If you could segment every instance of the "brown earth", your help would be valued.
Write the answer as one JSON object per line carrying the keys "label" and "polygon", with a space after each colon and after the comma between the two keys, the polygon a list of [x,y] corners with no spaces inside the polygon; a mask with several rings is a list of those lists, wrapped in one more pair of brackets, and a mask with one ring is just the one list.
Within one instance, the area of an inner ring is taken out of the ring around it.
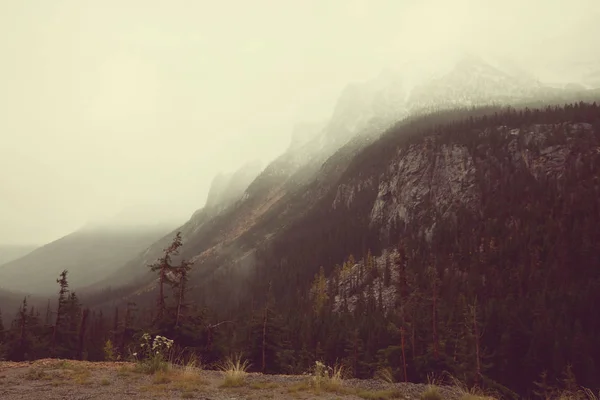
{"label": "brown earth", "polygon": [[[374,380],[344,380],[335,384],[325,384],[317,389],[311,383],[311,376],[266,375],[253,373],[247,374],[243,383],[236,387],[226,386],[224,372],[194,369],[175,369],[150,375],[136,372],[135,365],[130,363],[90,362],[58,360],[53,359],[19,363],[7,362],[0,362],[0,400],[41,399],[82,400],[92,399],[105,400],[136,399],[179,399],[183,398],[207,400],[260,399],[321,399],[325,400],[350,399],[419,399],[422,393],[427,390],[427,385],[406,383],[392,384]],[[451,387],[438,387],[442,399],[460,399],[461,393],[458,389]]]}

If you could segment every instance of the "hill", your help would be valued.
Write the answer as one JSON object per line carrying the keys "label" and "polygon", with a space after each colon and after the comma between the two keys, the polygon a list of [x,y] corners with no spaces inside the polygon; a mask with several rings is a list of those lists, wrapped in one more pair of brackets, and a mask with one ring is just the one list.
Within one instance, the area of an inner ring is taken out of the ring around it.
{"label": "hill", "polygon": [[0,266],[6,263],[19,258],[33,251],[38,246],[16,245],[0,245]]}
{"label": "hill", "polygon": [[65,269],[69,270],[72,278],[71,283],[72,287],[77,288],[91,284],[109,275],[130,259],[160,238],[168,230],[162,227],[157,228],[139,228],[119,229],[103,228],[85,229],[74,232],[60,239],[38,248],[22,257],[0,266],[0,288],[12,291],[19,291],[34,295],[54,294],[57,290],[56,280],[61,271]]}

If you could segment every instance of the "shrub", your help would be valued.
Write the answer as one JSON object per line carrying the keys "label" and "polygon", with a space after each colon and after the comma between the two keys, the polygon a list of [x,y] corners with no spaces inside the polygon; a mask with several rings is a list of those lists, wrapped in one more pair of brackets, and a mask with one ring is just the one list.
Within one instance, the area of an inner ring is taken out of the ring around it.
{"label": "shrub", "polygon": [[112,341],[110,339],[105,342],[105,344],[103,349],[104,355],[104,357],[106,361],[115,361],[119,359],[121,357],[118,357],[116,350],[113,345]]}
{"label": "shrub", "polygon": [[442,400],[442,397],[437,386],[429,384],[427,388],[422,394],[421,392],[420,399],[423,400]]}
{"label": "shrub", "polygon": [[141,339],[142,342],[140,346],[141,348],[140,353],[133,353],[134,357],[138,358],[137,369],[138,371],[149,374],[154,374],[158,372],[166,372],[169,368],[169,364],[167,361],[169,351],[172,347],[174,341],[163,336],[157,335],[151,342],[151,336],[146,332]]}
{"label": "shrub", "polygon": [[223,382],[222,387],[236,387],[243,386],[245,382],[247,371],[250,365],[247,360],[242,361],[239,355],[232,358],[227,358],[225,362],[220,366],[221,371],[224,373],[225,377],[224,384]]}

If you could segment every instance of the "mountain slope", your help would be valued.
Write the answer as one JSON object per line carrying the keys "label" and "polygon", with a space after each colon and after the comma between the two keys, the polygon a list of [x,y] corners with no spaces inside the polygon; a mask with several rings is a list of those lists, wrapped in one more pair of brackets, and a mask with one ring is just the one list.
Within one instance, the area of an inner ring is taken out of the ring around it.
{"label": "mountain slope", "polygon": [[0,266],[8,262],[19,258],[29,253],[34,250],[38,246],[14,245],[0,245]]}
{"label": "mountain slope", "polygon": [[[307,126],[307,141],[295,140],[287,151],[271,163],[250,183],[242,196],[232,196],[239,201],[229,202],[216,213],[210,196],[206,207],[200,210],[181,229],[185,243],[183,256],[202,264],[199,281],[215,270],[228,271],[238,261],[249,262],[257,245],[276,237],[280,231],[304,215],[329,193],[354,157],[368,144],[378,140],[379,135],[411,112],[420,113],[432,108],[464,107],[480,104],[520,102],[535,99],[542,94],[545,101],[556,103],[595,97],[597,92],[566,91],[549,89],[524,74],[513,76],[489,64],[477,57],[467,56],[459,60],[454,67],[437,78],[424,82],[408,90],[399,72],[386,71],[370,81],[350,86],[343,91],[329,121],[317,135],[314,128]],[[152,278],[144,267],[157,258],[172,236],[174,231],[136,259],[130,261],[125,269],[102,283],[114,287],[132,283],[143,277],[145,284]],[[227,181],[215,179],[211,192],[218,193]]]}
{"label": "mountain slope", "polygon": [[71,287],[76,289],[90,284],[107,276],[163,235],[166,229],[161,228],[97,229],[86,229],[75,232],[39,248],[20,258],[0,266],[0,288],[13,291],[20,291],[31,294],[39,294],[54,293],[56,289],[56,279],[63,269],[69,270],[69,280]]}
{"label": "mountain slope", "polygon": [[[600,170],[600,108],[594,103],[545,108],[547,104],[600,99],[600,91],[548,89],[536,83],[527,84],[491,66],[482,66],[480,60],[466,60],[450,73],[411,92],[397,91],[396,116],[435,107],[439,111],[408,117],[381,134],[381,127],[391,123],[385,107],[369,107],[355,87],[344,93],[332,119],[317,137],[289,150],[263,170],[237,201],[214,215],[204,208],[180,229],[185,241],[181,256],[196,261],[190,277],[190,299],[207,306],[219,316],[236,319],[241,325],[272,298],[291,335],[285,337],[288,348],[306,369],[316,356],[328,361],[342,360],[359,377],[371,376],[377,368],[390,368],[401,379],[398,349],[401,328],[410,333],[407,374],[410,380],[425,380],[428,373],[446,371],[502,389],[498,382],[524,394],[545,368],[557,379],[570,362],[585,384],[598,385],[600,351],[594,336],[600,321],[589,305],[598,303],[600,242],[600,187],[596,179]],[[172,237],[167,236],[128,264],[130,286],[95,296],[92,304],[107,306],[132,301],[149,307],[155,300],[156,279],[144,266],[156,259]],[[493,103],[497,94],[499,103],[513,102],[513,108],[467,106]],[[455,89],[463,79],[472,80],[454,101]],[[482,325],[487,333],[480,337],[469,328]],[[240,349],[249,344],[238,338]],[[352,115],[365,107],[365,115]],[[475,356],[475,345],[483,350]]]}
{"label": "mountain slope", "polygon": [[[430,372],[462,374],[471,382],[484,378],[487,386],[510,393],[503,385],[524,394],[545,368],[554,379],[571,363],[582,384],[595,387],[600,366],[595,356],[600,350],[594,339],[600,320],[590,305],[598,303],[600,248],[600,182],[600,106],[577,104],[540,110],[491,108],[456,110],[407,119],[377,139],[357,137],[332,155],[318,170],[316,177],[297,189],[286,188],[287,179],[271,179],[258,191],[249,190],[262,181],[260,175],[245,193],[254,193],[216,217],[205,221],[198,230],[186,228],[183,256],[197,261],[190,280],[190,299],[206,304],[219,315],[237,316],[238,324],[253,313],[253,307],[273,297],[289,331],[298,333],[289,338],[289,349],[300,359],[304,351],[314,352],[330,363],[341,359],[359,377],[371,376],[377,368],[389,366],[400,375],[397,350],[399,325],[410,331],[408,371],[410,380],[424,380]],[[149,273],[119,299],[149,306],[154,303],[154,278]],[[480,339],[482,371],[475,371],[470,317],[486,332]],[[318,276],[320,266],[326,283],[317,286]],[[324,290],[322,301],[317,302],[319,290]]]}

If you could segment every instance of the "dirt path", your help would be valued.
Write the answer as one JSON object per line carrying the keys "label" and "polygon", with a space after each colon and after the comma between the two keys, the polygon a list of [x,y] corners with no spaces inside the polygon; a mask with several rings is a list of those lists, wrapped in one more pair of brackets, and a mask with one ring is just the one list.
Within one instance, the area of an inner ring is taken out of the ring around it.
{"label": "dirt path", "polygon": [[[389,384],[372,380],[347,380],[339,384],[314,388],[307,376],[295,376],[248,374],[243,384],[238,387],[226,387],[223,372],[179,369],[153,375],[147,375],[135,372],[134,364],[122,363],[97,363],[57,360],[41,360],[31,363],[20,363],[0,362],[0,400],[53,399],[70,400],[171,399],[230,400],[255,399],[321,399],[325,400],[350,399],[419,399],[420,394],[427,389],[426,385],[414,384]],[[451,388],[439,388],[443,399],[458,399],[460,394]]]}

